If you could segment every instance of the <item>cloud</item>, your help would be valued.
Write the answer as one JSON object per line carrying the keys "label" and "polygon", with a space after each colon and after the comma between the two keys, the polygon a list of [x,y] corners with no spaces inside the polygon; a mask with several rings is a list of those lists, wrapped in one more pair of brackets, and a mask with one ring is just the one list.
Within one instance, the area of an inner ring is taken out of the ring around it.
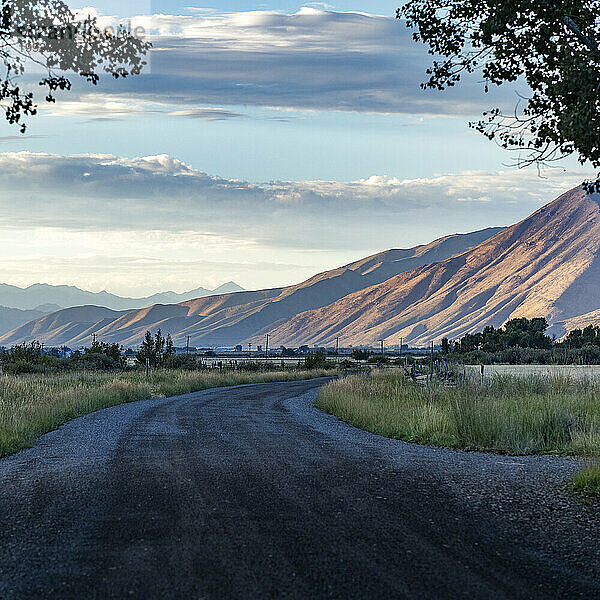
{"label": "cloud", "polygon": [[467,172],[416,179],[403,179],[377,176],[352,182],[320,181],[291,182],[279,181],[257,184],[209,175],[167,155],[128,158],[106,155],[63,156],[22,152],[0,154],[0,185],[4,192],[0,226],[6,228],[38,226],[78,230],[195,232],[199,235],[250,241],[264,246],[313,249],[371,247],[376,243],[381,248],[400,245],[404,242],[429,241],[438,231],[443,234],[516,221],[583,180],[586,174],[551,171],[545,180],[532,171]]}
{"label": "cloud", "polygon": [[[41,107],[45,113],[54,116],[63,116],[86,117],[95,121],[123,120],[134,115],[157,114],[195,119],[201,119],[209,121],[218,121],[231,119],[244,118],[246,114],[219,107],[186,106],[185,108],[163,101],[138,97],[134,94],[129,96],[87,91],[66,96],[58,103]],[[10,136],[15,139],[22,139],[17,136]]]}
{"label": "cloud", "polygon": [[25,142],[32,139],[44,139],[49,136],[43,135],[7,135],[5,136],[0,136],[0,143],[14,144],[16,142]]}
{"label": "cloud", "polygon": [[[424,91],[419,87],[431,58],[423,45],[414,42],[409,31],[397,19],[366,14],[335,12],[306,7],[293,15],[275,11],[257,11],[223,14],[201,11],[191,15],[160,15],[136,16],[133,21],[136,27],[143,27],[154,44],[149,69],[145,75],[114,83],[104,79],[99,95],[78,84],[72,94],[82,94],[80,106],[72,102],[57,109],[53,107],[46,110],[119,117],[130,112],[164,110],[168,106],[181,108],[171,110],[171,114],[187,117],[199,117],[191,107],[243,105],[298,110],[324,110],[431,115],[478,115],[484,110],[500,104],[513,108],[516,100],[514,92],[506,86],[486,96],[474,75],[469,82],[444,92]],[[114,20],[106,17],[106,25]]]}
{"label": "cloud", "polygon": [[143,293],[169,288],[180,290],[234,279],[247,288],[295,283],[324,269],[333,268],[387,248],[408,247],[446,235],[516,222],[584,179],[586,173],[574,174],[551,171],[547,180],[530,171],[467,172],[415,179],[374,176],[356,181],[275,181],[259,184],[209,175],[167,155],[126,158],[106,154],[63,156],[23,152],[0,154],[0,226],[3,244],[0,269],[11,282],[24,285],[43,278],[50,283],[70,283],[92,289],[108,289],[130,294]]}

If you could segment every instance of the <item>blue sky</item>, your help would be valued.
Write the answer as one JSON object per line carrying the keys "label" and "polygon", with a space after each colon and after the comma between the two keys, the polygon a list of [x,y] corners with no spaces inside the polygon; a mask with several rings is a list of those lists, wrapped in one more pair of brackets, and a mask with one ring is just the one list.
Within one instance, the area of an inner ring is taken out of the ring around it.
{"label": "blue sky", "polygon": [[[395,3],[382,2],[370,3],[367,12],[360,1],[334,3],[335,10],[390,15],[361,34],[361,19],[350,25],[323,18],[316,29],[329,47],[311,53],[311,44],[298,40],[298,60],[290,53],[279,53],[271,38],[262,49],[212,51],[210,44],[190,50],[180,43],[175,56],[184,58],[189,72],[173,74],[173,66],[155,50],[147,73],[136,79],[117,84],[104,80],[97,91],[76,84],[79,94],[98,92],[122,99],[160,97],[166,105],[186,94],[191,96],[180,109],[216,106],[239,116],[224,120],[189,119],[153,112],[153,107],[120,115],[98,115],[93,108],[76,118],[76,110],[52,111],[31,123],[30,134],[38,137],[18,143],[11,139],[12,147],[48,152],[69,153],[92,152],[131,156],[166,153],[214,174],[253,181],[324,179],[351,180],[381,174],[398,177],[419,177],[460,169],[463,164],[470,169],[497,169],[508,158],[493,145],[474,135],[466,123],[495,101],[484,97],[477,84],[443,94],[418,89],[429,59],[423,47],[413,43],[403,24],[393,19]],[[246,10],[279,10],[291,16],[306,5],[295,2],[263,3],[213,3],[207,15]],[[190,7],[190,2],[145,2],[136,0],[126,7],[141,14],[203,15]],[[122,13],[123,2],[96,3],[97,10],[104,14]],[[356,35],[356,46],[335,39],[336,35]],[[247,60],[249,76],[234,70],[241,60]],[[515,92],[503,89],[499,99],[511,103]],[[214,69],[226,74],[225,81],[213,79]],[[177,42],[153,40],[157,46],[174,46]],[[212,72],[202,79],[202,71],[210,60]],[[314,86],[306,80],[315,72],[320,79]],[[421,105],[434,116],[414,112]],[[265,72],[273,68],[276,73],[271,80]],[[387,96],[378,99],[371,89]],[[369,45],[380,35],[380,45]],[[331,86],[322,80],[331,76]],[[245,27],[239,27],[241,38]],[[447,151],[451,139],[452,152]]]}
{"label": "blue sky", "polygon": [[7,123],[0,126],[4,218],[0,217],[1,242],[12,249],[0,261],[6,282],[22,285],[43,281],[138,295],[166,289],[184,290],[234,279],[249,289],[295,283],[306,277],[390,247],[408,247],[443,235],[514,223],[581,180],[584,173],[572,163],[538,178],[536,171],[509,170],[510,157],[468,128],[467,123],[492,106],[514,107],[515,89],[505,88],[485,96],[477,77],[446,93],[424,92],[418,87],[430,57],[394,16],[396,3],[347,1],[320,3],[272,2],[253,4],[234,0],[194,6],[187,2],[136,2],[96,2],[93,9],[109,24],[118,16],[143,27],[154,46],[149,67],[141,76],[116,83],[104,78],[96,89],[76,81],[73,90],[60,96],[56,105],[44,106],[22,139]]}

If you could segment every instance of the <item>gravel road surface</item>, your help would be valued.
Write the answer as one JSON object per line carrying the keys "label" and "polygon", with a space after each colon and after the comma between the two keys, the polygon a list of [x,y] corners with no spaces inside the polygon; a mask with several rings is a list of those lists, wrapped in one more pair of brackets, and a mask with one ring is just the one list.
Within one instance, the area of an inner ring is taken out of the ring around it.
{"label": "gravel road surface", "polygon": [[583,507],[571,499],[562,488],[579,463],[568,459],[504,457],[420,447],[378,437],[353,428],[312,408],[321,380],[217,389],[166,400],[151,400],[104,410],[74,421],[40,439],[35,447],[0,461],[0,599],[212,599],[293,598],[477,600],[511,599],[600,598],[600,521],[596,509]]}

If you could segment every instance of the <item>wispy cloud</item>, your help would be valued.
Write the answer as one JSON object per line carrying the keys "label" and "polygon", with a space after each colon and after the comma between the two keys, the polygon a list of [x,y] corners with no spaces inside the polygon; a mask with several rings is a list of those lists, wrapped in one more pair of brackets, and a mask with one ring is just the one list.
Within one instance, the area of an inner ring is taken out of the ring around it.
{"label": "wispy cloud", "polygon": [[[499,218],[505,222],[524,216],[533,208],[581,182],[585,174],[551,171],[545,180],[532,171],[466,172],[415,179],[401,179],[378,176],[351,182],[321,181],[252,183],[209,175],[167,155],[131,158],[103,155],[62,156],[21,152],[0,154],[0,185],[4,192],[3,203],[6,209],[0,216],[0,226],[8,227],[36,224],[42,226],[85,229],[146,230],[182,231],[192,228],[202,234],[224,234],[245,239],[258,239],[278,245],[323,247],[321,236],[343,224],[351,230],[326,237],[328,245],[353,245],[352,236],[363,229],[360,239],[380,239],[385,246],[399,242],[388,234],[382,240],[381,232],[368,230],[383,218],[392,230],[402,227],[414,228],[422,218],[441,227],[454,227],[460,222],[462,230]],[[469,214],[451,217],[458,205],[474,204]],[[488,205],[479,213],[477,209],[479,203]]]}

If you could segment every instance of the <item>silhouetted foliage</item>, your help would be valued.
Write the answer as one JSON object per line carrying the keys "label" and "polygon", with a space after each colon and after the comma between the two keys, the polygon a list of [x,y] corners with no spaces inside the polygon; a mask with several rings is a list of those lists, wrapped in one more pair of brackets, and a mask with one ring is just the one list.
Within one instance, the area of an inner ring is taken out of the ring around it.
{"label": "silhouetted foliage", "polygon": [[28,344],[23,344],[14,346],[9,350],[4,350],[1,355],[0,358],[4,372],[14,374],[42,373],[49,369],[52,363],[57,360],[52,357],[44,355],[42,346],[39,342],[35,341]]}
{"label": "silhouetted foliage", "polygon": [[448,338],[443,338],[441,344],[442,353],[445,355],[449,354],[450,350],[451,350],[450,345]]}
{"label": "silhouetted foliage", "polygon": [[358,349],[354,349],[352,355],[355,361],[356,360],[368,360],[372,353],[368,350]]}
{"label": "silhouetted foliage", "polygon": [[590,325],[582,329],[576,329],[571,331],[565,338],[562,344],[563,345],[570,349],[580,349],[589,346],[600,347],[600,327]]}
{"label": "silhouetted foliage", "polygon": [[39,86],[45,88],[45,101],[55,102],[56,91],[67,91],[71,89],[70,73],[80,77],[94,85],[98,83],[101,72],[117,79],[140,73],[145,64],[144,58],[151,46],[123,26],[114,31],[102,31],[95,17],[87,16],[80,19],[62,0],[1,0],[0,11],[0,50],[3,68],[0,72],[0,104],[9,123],[18,125],[23,133],[26,128],[24,118],[37,114],[36,98],[34,92],[23,89],[18,80],[34,65],[44,71],[38,82]]}
{"label": "silhouetted foliage", "polygon": [[171,354],[165,358],[163,366],[168,369],[196,370],[203,367],[196,354]]}
{"label": "silhouetted foliage", "polygon": [[452,353],[452,360],[467,364],[600,364],[600,327],[590,325],[583,329],[572,330],[561,342],[554,342],[545,333],[549,325],[544,318],[516,319],[507,322],[504,328],[498,329],[486,327],[482,333],[468,334],[456,342],[448,342]]}
{"label": "silhouetted foliage", "polygon": [[[523,165],[551,161],[576,153],[582,164],[588,161],[596,168],[600,168],[600,97],[600,12],[596,0],[411,0],[396,12],[398,18],[405,17],[407,26],[415,29],[414,39],[429,45],[429,52],[437,57],[428,71],[429,78],[421,87],[442,90],[457,85],[465,73],[481,70],[486,93],[490,86],[523,79],[529,85],[530,93],[511,114],[504,114],[497,108],[485,113],[482,120],[470,125],[505,149],[515,150],[519,153],[518,164]],[[596,182],[588,182],[587,190],[600,190],[600,174]]]}
{"label": "silhouetted foliage", "polygon": [[83,352],[77,351],[65,358],[65,348],[52,348],[45,351],[39,342],[34,341],[33,343],[17,345],[3,352],[0,357],[5,372],[14,374],[35,373],[47,373],[78,370],[98,370],[102,371],[123,369],[127,366],[119,344],[109,344],[94,342],[90,348],[85,348]]}
{"label": "silhouetted foliage", "polygon": [[122,358],[123,348],[119,344],[115,343],[110,344],[102,342],[94,341],[91,347],[85,349],[84,351],[85,355],[103,354],[115,360],[118,360]]}
{"label": "silhouetted foliage", "polygon": [[327,367],[328,363],[327,362],[326,353],[321,350],[307,354],[304,361],[305,365],[305,368],[309,370],[315,369],[319,369]]}
{"label": "silhouetted foliage", "polygon": [[15,345],[9,351],[5,351],[2,356],[2,361],[6,363],[13,362],[24,361],[32,363],[36,363],[41,361],[44,355],[43,354],[41,343],[35,341],[28,344]]}
{"label": "silhouetted foliage", "polygon": [[78,353],[71,356],[71,361],[79,368],[95,370],[115,370],[125,368],[126,364],[125,358],[123,354],[123,349],[118,343],[107,343],[94,341],[91,347],[84,349],[83,354]]}
{"label": "silhouetted foliage", "polygon": [[494,352],[475,351],[463,354],[454,354],[451,359],[464,364],[499,364],[522,365],[528,364],[537,365],[561,364],[568,365],[600,365],[600,346],[586,346],[579,349],[569,349],[561,345],[556,345],[551,349],[515,348]]}
{"label": "silhouetted foliage", "polygon": [[463,354],[476,351],[491,353],[518,347],[523,348],[548,349],[552,348],[552,341],[545,333],[548,328],[548,324],[545,318],[535,318],[530,320],[525,318],[519,318],[507,322],[503,328],[497,329],[491,326],[485,327],[483,332],[466,335],[452,345],[448,344],[455,352]]}
{"label": "silhouetted foliage", "polygon": [[145,367],[147,360],[152,368],[164,366],[164,364],[174,353],[173,343],[170,334],[165,338],[162,333],[161,329],[158,329],[157,334],[153,337],[150,331],[146,331],[144,339],[136,356],[137,362]]}
{"label": "silhouetted foliage", "polygon": [[375,355],[377,356],[371,356],[367,359],[368,364],[373,364],[377,365],[388,364],[392,361],[389,357],[380,355]]}

